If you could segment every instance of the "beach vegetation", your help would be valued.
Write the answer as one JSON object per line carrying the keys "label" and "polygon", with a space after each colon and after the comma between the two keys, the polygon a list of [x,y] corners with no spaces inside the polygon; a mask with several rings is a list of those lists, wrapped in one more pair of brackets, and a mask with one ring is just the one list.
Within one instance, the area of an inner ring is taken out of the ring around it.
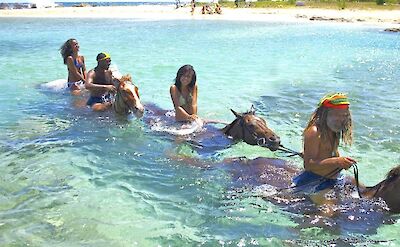
{"label": "beach vegetation", "polygon": [[[359,1],[353,0],[303,0],[305,8],[311,8],[334,9],[341,9],[368,10],[400,10],[400,0],[363,0]],[[252,2],[250,7],[258,8],[302,8],[302,6],[296,6],[296,0],[259,0],[255,2]],[[232,1],[220,0],[219,3],[224,7],[235,8],[235,3]],[[249,7],[248,3],[243,0],[238,0],[238,7],[240,8]]]}

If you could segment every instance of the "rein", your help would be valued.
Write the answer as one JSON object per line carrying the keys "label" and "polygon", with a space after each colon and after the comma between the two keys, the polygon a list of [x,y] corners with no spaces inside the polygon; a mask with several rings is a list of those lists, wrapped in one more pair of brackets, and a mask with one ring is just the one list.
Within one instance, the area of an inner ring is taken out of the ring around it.
{"label": "rein", "polygon": [[360,193],[359,178],[359,174],[358,167],[356,163],[355,163],[351,166],[353,166],[353,171],[356,184],[357,190],[359,197],[360,198],[362,198],[361,191]]}
{"label": "rein", "polygon": [[289,154],[285,157],[292,157],[297,155],[302,158],[303,158],[303,153],[295,151],[286,147],[281,144],[280,143],[278,150],[279,151],[284,152],[282,153]]}

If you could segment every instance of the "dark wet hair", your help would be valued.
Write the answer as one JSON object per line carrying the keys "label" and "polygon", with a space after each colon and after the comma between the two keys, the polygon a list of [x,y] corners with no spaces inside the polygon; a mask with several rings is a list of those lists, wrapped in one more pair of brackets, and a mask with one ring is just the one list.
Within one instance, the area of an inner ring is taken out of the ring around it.
{"label": "dark wet hair", "polygon": [[196,80],[196,73],[193,67],[193,66],[187,64],[187,65],[182,66],[178,71],[175,80],[175,85],[181,93],[181,82],[180,80],[182,76],[186,73],[191,71],[193,73],[191,83],[190,81],[189,88],[191,89],[195,86]]}
{"label": "dark wet hair", "polygon": [[68,39],[60,48],[60,54],[61,54],[63,58],[64,64],[66,64],[67,58],[68,56],[72,56],[73,54],[72,45],[71,47],[71,42],[77,39],[72,38],[70,39]]}

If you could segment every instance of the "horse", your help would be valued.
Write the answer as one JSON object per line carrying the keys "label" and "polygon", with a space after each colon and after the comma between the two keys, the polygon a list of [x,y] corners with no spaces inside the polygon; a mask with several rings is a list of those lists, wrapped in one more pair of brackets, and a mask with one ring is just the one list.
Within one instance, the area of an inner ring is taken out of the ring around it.
{"label": "horse", "polygon": [[117,80],[117,91],[114,102],[112,103],[112,107],[114,111],[117,115],[126,116],[132,113],[137,117],[140,118],[144,115],[144,107],[140,100],[139,91],[138,87],[133,84],[131,76],[128,74],[123,76]]}
{"label": "horse", "polygon": [[[234,142],[242,140],[248,144],[261,146],[270,149],[271,151],[275,151],[281,148],[280,137],[277,135],[268,127],[266,122],[263,118],[256,116],[254,106],[250,110],[244,113],[238,113],[231,109],[231,111],[235,117],[233,121],[222,128],[219,128],[214,124],[222,122],[217,121],[203,120],[203,124],[197,129],[194,128],[192,132],[188,134],[188,131],[183,131],[185,134],[185,141],[193,147],[203,154],[209,154],[228,147]],[[170,111],[164,110],[153,104],[148,104],[146,107],[146,113],[143,120],[151,126],[155,126],[164,125],[166,129],[177,124]],[[179,131],[164,131],[173,134]]]}
{"label": "horse", "polygon": [[[357,190],[352,177],[345,177],[343,185],[337,185],[323,195],[329,200],[338,204],[315,204],[307,192],[303,191],[304,187],[294,187],[291,179],[303,170],[284,160],[276,158],[266,158],[260,157],[255,159],[237,158],[226,159],[218,164],[214,164],[213,167],[218,166],[232,176],[232,182],[230,196],[243,197],[257,197],[274,204],[283,210],[296,215],[304,215],[304,217],[293,217],[298,223],[300,228],[320,226],[331,231],[335,230],[349,232],[374,233],[381,224],[393,223],[393,214],[400,213],[400,171],[400,165],[393,168],[382,181],[373,186],[359,188],[360,196],[356,196]],[[334,209],[334,214],[324,214],[332,208]],[[261,210],[263,206],[258,204],[251,205]],[[324,181],[316,181],[317,184]]]}
{"label": "horse", "polygon": [[271,129],[269,129],[266,122],[263,118],[256,116],[254,107],[252,106],[250,110],[246,112],[241,114],[231,109],[231,112],[237,117],[231,123],[226,126],[221,130],[225,135],[230,137],[234,140],[242,140],[248,144],[253,145],[257,145],[269,148],[271,151],[275,151],[279,149],[280,145],[280,137],[274,133]]}

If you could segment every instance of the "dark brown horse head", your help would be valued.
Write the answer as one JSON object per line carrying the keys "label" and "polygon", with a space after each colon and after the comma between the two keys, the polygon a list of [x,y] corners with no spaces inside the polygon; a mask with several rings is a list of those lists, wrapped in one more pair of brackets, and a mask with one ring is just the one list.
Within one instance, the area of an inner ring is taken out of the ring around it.
{"label": "dark brown horse head", "polygon": [[386,179],[374,187],[377,189],[374,195],[374,197],[379,198],[379,197],[383,199],[386,203],[389,208],[390,211],[394,213],[400,213],[400,192],[399,194],[400,186],[400,165],[398,165],[398,166],[392,169],[387,175]]}
{"label": "dark brown horse head", "polygon": [[234,121],[222,129],[225,135],[231,136],[234,140],[242,140],[251,145],[258,145],[269,148],[271,151],[275,151],[279,148],[280,144],[280,138],[272,130],[268,128],[265,120],[255,115],[255,111],[253,106],[250,111],[243,113],[238,113],[233,110],[231,110],[236,117]]}
{"label": "dark brown horse head", "polygon": [[113,106],[116,113],[122,115],[127,115],[131,113],[135,114],[138,117],[142,117],[144,112],[144,108],[140,100],[138,87],[133,84],[132,80],[130,75],[125,75],[119,80],[119,84],[117,88],[117,92]]}

